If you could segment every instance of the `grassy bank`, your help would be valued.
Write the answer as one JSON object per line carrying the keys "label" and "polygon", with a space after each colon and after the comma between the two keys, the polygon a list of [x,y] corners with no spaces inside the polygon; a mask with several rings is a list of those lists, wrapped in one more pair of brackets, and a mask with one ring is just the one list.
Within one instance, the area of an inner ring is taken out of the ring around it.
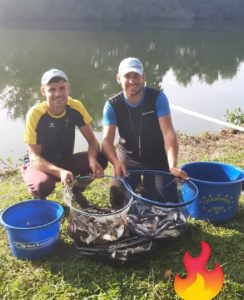
{"label": "grassy bank", "polygon": [[[116,268],[100,263],[77,257],[71,239],[67,234],[67,214],[62,221],[60,240],[56,249],[52,256],[43,260],[32,262],[18,260],[13,257],[10,252],[5,230],[0,225],[0,299],[7,299],[99,299],[163,299],[168,300],[179,299],[174,290],[173,282],[176,272],[181,276],[187,275],[183,263],[184,251],[189,250],[191,255],[197,257],[201,250],[200,240],[206,241],[211,246],[211,255],[208,265],[209,270],[213,269],[216,262],[220,263],[225,275],[225,282],[221,292],[215,299],[228,300],[238,300],[244,299],[244,271],[243,267],[244,239],[244,197],[242,193],[239,209],[235,218],[229,223],[216,226],[204,221],[189,220],[189,229],[175,241],[163,244],[153,255],[146,260],[134,266]],[[205,161],[209,160],[229,163],[244,169],[244,135],[227,132],[223,132],[215,135],[207,134],[197,137],[179,135],[180,143],[180,164],[191,161]],[[7,173],[0,177],[0,210],[10,205],[30,198],[18,170],[11,174]],[[49,198],[63,204],[63,190],[60,183]]]}

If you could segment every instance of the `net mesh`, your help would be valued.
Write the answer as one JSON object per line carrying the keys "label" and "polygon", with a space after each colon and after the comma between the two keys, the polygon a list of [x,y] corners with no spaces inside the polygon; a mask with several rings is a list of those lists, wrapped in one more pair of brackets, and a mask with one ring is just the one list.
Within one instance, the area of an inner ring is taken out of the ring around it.
{"label": "net mesh", "polygon": [[127,217],[129,228],[135,235],[157,239],[174,238],[179,236],[187,227],[187,213],[185,207],[186,203],[193,201],[197,194],[197,190],[194,184],[190,181],[183,181],[173,176],[172,174],[160,171],[144,170],[135,170],[130,172],[129,177],[125,179],[129,184],[137,182],[134,186],[130,187],[133,194],[134,200],[130,207]]}
{"label": "net mesh", "polygon": [[129,236],[129,231],[127,219],[127,215],[132,199],[132,195],[123,185],[121,189],[124,195],[124,207],[117,210],[111,208],[110,203],[110,196],[109,191],[110,181],[110,177],[105,176],[103,177],[94,178],[88,177],[83,177],[79,178],[73,183],[67,186],[64,191],[64,198],[66,203],[70,208],[70,217],[68,229],[69,234],[78,240],[88,245],[94,243],[103,243],[115,241],[123,237],[125,238]]}
{"label": "net mesh", "polygon": [[147,204],[139,200],[135,200],[132,204],[127,217],[129,227],[132,232],[136,235],[146,237],[150,237],[154,239],[158,239],[173,238],[177,237],[186,229],[187,225],[187,220],[186,216],[185,209],[181,208],[165,208]]}
{"label": "net mesh", "polygon": [[[134,188],[125,183],[124,180],[115,178],[111,176],[93,177],[89,176],[77,178],[75,182],[65,187],[64,192],[64,199],[70,210],[70,215],[68,229],[69,234],[74,238],[74,245],[77,252],[78,256],[85,256],[100,260],[124,263],[127,261],[134,261],[138,257],[142,257],[150,252],[158,246],[159,242],[178,237],[187,227],[187,219],[184,205],[184,201],[188,202],[193,200],[197,193],[196,187],[189,181],[183,183],[169,174],[168,175],[150,172],[150,177],[149,184],[144,184],[144,180],[149,174],[147,171],[146,175],[139,173],[140,184],[137,184]],[[119,180],[122,187],[120,191],[124,199],[124,204],[122,208],[118,209],[113,209],[110,204],[111,198],[110,191],[111,177],[114,183],[114,180]]]}

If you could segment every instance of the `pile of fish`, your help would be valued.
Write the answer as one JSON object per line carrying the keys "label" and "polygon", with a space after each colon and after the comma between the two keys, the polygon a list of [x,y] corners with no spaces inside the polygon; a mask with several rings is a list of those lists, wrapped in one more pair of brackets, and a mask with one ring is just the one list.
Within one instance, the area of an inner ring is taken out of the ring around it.
{"label": "pile of fish", "polygon": [[66,186],[64,193],[64,197],[66,202],[70,208],[70,218],[68,226],[68,231],[69,235],[79,241],[88,245],[93,244],[103,244],[109,242],[113,242],[118,240],[121,238],[126,238],[130,235],[126,216],[129,208],[129,207],[116,214],[116,210],[108,208],[99,208],[91,204],[87,200],[78,189],[71,186]]}
{"label": "pile of fish", "polygon": [[129,206],[124,210],[120,210],[117,214],[116,210],[109,208],[99,208],[90,204],[80,191],[84,189],[79,185],[70,185],[65,188],[64,197],[66,202],[70,208],[70,218],[68,228],[68,233],[77,241],[89,245],[102,245],[120,240],[126,239],[135,236],[143,237],[149,239],[161,239],[177,237],[186,229],[187,223],[184,208],[166,208],[147,204],[140,200],[133,200],[130,206]]}
{"label": "pile of fish", "polygon": [[150,237],[154,239],[159,239],[177,237],[186,229],[187,223],[186,217],[184,209],[180,208],[168,208],[160,207],[152,205],[148,205],[143,202],[139,200],[135,200],[132,204],[128,213],[127,219],[130,230],[136,235],[146,237]]}
{"label": "pile of fish", "polygon": [[[96,216],[82,215],[81,218],[79,214],[75,214],[77,215],[71,217],[69,221],[68,230],[69,234],[75,238],[75,239],[88,245],[93,243],[94,244],[99,244],[116,241],[121,238],[126,238],[125,237],[129,236],[129,231],[126,220],[126,217],[118,216],[120,217],[108,217],[104,218],[104,217],[100,218]],[[98,211],[101,213],[101,210]]]}
{"label": "pile of fish", "polygon": [[[179,207],[175,208],[166,208],[148,204],[141,200],[130,198],[126,195],[128,203],[124,208],[116,211],[110,207],[99,207],[89,202],[86,198],[83,193],[87,185],[91,188],[90,183],[94,180],[86,177],[84,181],[78,181],[65,187],[64,192],[64,199],[70,210],[70,217],[68,227],[68,233],[74,240],[74,245],[78,256],[85,257],[92,257],[97,260],[102,261],[122,264],[142,258],[158,246],[160,240],[165,239],[178,237],[187,227],[187,222],[184,208]],[[105,194],[100,185],[95,185],[96,191],[100,196]],[[109,196],[104,196],[104,201],[109,203]],[[105,185],[105,189],[109,189],[109,181]]]}

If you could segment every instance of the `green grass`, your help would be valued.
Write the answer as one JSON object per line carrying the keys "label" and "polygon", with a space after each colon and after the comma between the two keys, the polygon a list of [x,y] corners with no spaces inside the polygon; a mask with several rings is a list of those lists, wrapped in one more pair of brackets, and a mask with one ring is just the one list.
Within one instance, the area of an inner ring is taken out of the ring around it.
{"label": "green grass", "polygon": [[[174,277],[177,272],[181,277],[187,274],[183,264],[184,253],[189,249],[191,256],[199,256],[201,249],[200,240],[206,241],[211,246],[211,255],[208,265],[208,269],[213,269],[216,263],[220,263],[225,275],[224,287],[215,299],[228,300],[244,299],[244,255],[244,195],[242,194],[240,201],[240,205],[237,216],[230,222],[226,224],[215,226],[207,222],[190,220],[188,230],[173,242],[164,243],[147,259],[134,266],[112,267],[105,264],[77,257],[73,246],[73,242],[67,233],[67,215],[62,219],[60,240],[56,249],[50,257],[33,262],[19,260],[11,255],[5,229],[0,225],[0,299],[39,299],[53,299],[57,300],[74,299],[163,299],[168,300],[179,299],[174,290]],[[0,177],[0,210],[15,203],[30,198],[19,172]],[[63,187],[59,183],[54,191],[48,199],[63,203]],[[236,161],[228,156],[228,151],[227,155],[222,154],[221,160],[238,166],[241,156],[236,153]]]}

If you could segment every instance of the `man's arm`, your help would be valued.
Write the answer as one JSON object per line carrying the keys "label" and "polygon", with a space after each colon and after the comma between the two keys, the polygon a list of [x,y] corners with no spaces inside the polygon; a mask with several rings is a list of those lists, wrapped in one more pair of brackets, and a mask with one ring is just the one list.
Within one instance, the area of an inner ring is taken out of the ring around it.
{"label": "man's arm", "polygon": [[119,162],[114,146],[114,142],[116,130],[116,125],[104,125],[103,132],[102,150],[103,152],[106,156],[113,166],[114,170],[114,176],[126,176],[127,174],[126,168],[125,165]]}
{"label": "man's arm", "polygon": [[46,173],[60,178],[62,183],[65,185],[74,180],[74,176],[73,176],[72,172],[69,171],[59,167],[51,163],[45,159],[41,156],[41,145],[33,145],[29,144],[28,146],[28,150],[30,162],[30,167],[33,167],[41,171]]}
{"label": "man's arm", "polygon": [[92,171],[93,175],[94,176],[103,175],[103,169],[102,167],[97,160],[97,157],[100,150],[100,147],[98,142],[90,125],[88,124],[81,127],[80,130],[86,140],[88,144],[88,155],[89,165]]}
{"label": "man's arm", "polygon": [[188,177],[186,173],[182,170],[178,168],[177,169],[178,150],[179,150],[177,138],[176,133],[174,129],[172,124],[171,115],[169,114],[159,118],[159,122],[162,134],[163,134],[164,141],[165,145],[165,149],[168,161],[169,167],[170,172],[174,175],[183,179],[188,179]]}

